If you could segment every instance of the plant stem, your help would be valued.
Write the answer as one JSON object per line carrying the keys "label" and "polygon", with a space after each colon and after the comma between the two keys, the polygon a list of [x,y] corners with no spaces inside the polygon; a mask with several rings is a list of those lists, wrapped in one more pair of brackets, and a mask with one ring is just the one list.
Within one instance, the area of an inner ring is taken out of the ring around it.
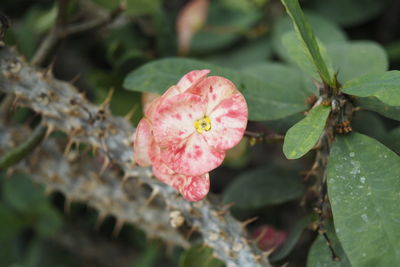
{"label": "plant stem", "polygon": [[6,169],[7,168],[13,165],[23,159],[39,145],[45,136],[47,130],[47,126],[38,126],[34,131],[30,137],[23,143],[13,149],[7,153],[7,154],[0,158],[0,170]]}

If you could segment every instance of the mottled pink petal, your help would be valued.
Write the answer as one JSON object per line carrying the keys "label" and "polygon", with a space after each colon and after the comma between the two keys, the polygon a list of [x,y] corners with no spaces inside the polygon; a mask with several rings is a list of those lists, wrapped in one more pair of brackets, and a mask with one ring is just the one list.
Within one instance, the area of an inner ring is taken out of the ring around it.
{"label": "mottled pink petal", "polygon": [[150,146],[154,139],[152,134],[152,130],[150,122],[145,118],[144,118],[142,119],[141,119],[137,127],[134,138],[134,158],[135,160],[140,166],[145,167],[150,166],[152,162],[151,162],[149,154],[149,150]]}
{"label": "mottled pink petal", "polygon": [[184,177],[184,183],[180,188],[179,190],[182,195],[186,200],[194,202],[202,200],[208,193],[210,187],[209,174],[207,173],[202,175],[196,176],[190,176]]}
{"label": "mottled pink petal", "polygon": [[229,98],[224,100],[212,110],[209,116],[211,120],[211,130],[203,133],[205,139],[208,144],[217,150],[226,150],[231,148],[238,144],[242,138],[247,125],[248,111],[245,99],[239,92]]}
{"label": "mottled pink petal", "polygon": [[196,95],[185,93],[164,99],[157,109],[157,116],[154,117],[153,122],[153,133],[156,140],[162,148],[170,145],[180,143],[182,139],[186,138],[196,131],[194,124],[196,120],[204,117],[205,104],[202,98]]}
{"label": "mottled pink petal", "polygon": [[188,73],[182,77],[179,81],[177,85],[179,88],[180,93],[182,93],[184,92],[192,86],[195,85],[207,76],[210,72],[210,70],[206,69],[202,70],[194,70]]}
{"label": "mottled pink petal", "polygon": [[234,84],[229,80],[225,78],[218,76],[209,76],[201,81],[196,85],[187,90],[187,93],[190,93],[202,96],[206,99],[207,104],[207,108],[206,113],[208,114],[220,103],[224,100],[239,92]]}
{"label": "mottled pink petal", "polygon": [[201,134],[196,132],[186,139],[182,140],[179,144],[171,145],[161,149],[161,156],[166,165],[176,172],[184,175],[195,176],[206,173],[219,166],[223,161],[225,154],[223,151],[217,151],[208,145]]}
{"label": "mottled pink petal", "polygon": [[160,97],[161,95],[153,93],[143,93],[142,96],[142,104],[144,113],[145,115],[148,111],[149,107],[151,107],[154,102],[154,100]]}

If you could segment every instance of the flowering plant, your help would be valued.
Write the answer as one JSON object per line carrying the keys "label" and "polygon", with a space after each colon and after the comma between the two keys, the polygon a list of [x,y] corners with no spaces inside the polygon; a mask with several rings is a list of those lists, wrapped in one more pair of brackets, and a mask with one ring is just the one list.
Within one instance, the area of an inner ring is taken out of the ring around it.
{"label": "flowering plant", "polygon": [[248,121],[248,111],[245,99],[232,82],[222,77],[216,76],[207,76],[210,70],[194,70],[183,76],[177,84],[171,87],[161,96],[155,99],[145,107],[145,116],[139,123],[134,140],[135,160],[141,166],[153,166],[154,175],[161,181],[172,186],[180,192],[184,198],[190,201],[198,201],[205,197],[209,190],[210,185],[208,172],[220,166],[225,156],[225,151],[235,146],[242,138]]}

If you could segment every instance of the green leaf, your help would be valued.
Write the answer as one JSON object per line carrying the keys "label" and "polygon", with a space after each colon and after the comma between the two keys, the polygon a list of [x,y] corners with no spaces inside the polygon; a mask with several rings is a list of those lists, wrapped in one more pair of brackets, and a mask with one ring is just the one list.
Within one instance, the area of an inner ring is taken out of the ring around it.
{"label": "green leaf", "polygon": [[351,80],[343,85],[342,91],[349,94],[361,97],[375,96],[376,97],[383,102],[391,106],[400,106],[400,71],[389,71],[384,73],[365,75],[359,78]]}
{"label": "green leaf", "polygon": [[366,74],[381,73],[388,69],[388,59],[385,51],[379,44],[369,41],[356,41],[358,42],[334,43],[328,45],[328,51],[332,59],[335,72],[338,72],[338,80],[342,83]]}
{"label": "green leaf", "polygon": [[285,155],[288,159],[296,159],[301,157],[314,147],[318,141],[323,131],[328,117],[330,112],[330,107],[321,105],[312,109],[307,116],[302,120],[289,129],[286,135],[284,140],[283,151]]}
{"label": "green leaf", "polygon": [[[289,62],[296,64],[302,70],[316,80],[321,80],[319,72],[308,50],[304,46],[304,42],[301,41],[299,36],[294,31],[290,31],[283,35],[282,40],[283,45],[287,51],[288,58]],[[317,41],[320,51],[325,62],[327,64],[329,73],[333,75],[333,70],[331,64],[331,60],[324,45]]]}
{"label": "green leaf", "polygon": [[389,147],[397,153],[400,154],[400,127],[395,127],[397,128],[392,129],[385,137],[383,141],[384,144]]}
{"label": "green leaf", "polygon": [[206,26],[198,31],[193,37],[191,45],[191,51],[194,53],[201,53],[203,54],[212,51],[221,49],[230,45],[240,38],[245,36],[245,32],[249,31],[250,27],[256,23],[260,19],[262,14],[260,10],[248,12],[229,10],[225,8],[217,1],[211,1],[207,19]]}
{"label": "green leaf", "polygon": [[188,250],[183,253],[180,259],[179,266],[180,267],[224,267],[225,265],[223,262],[215,258],[213,258],[212,254],[213,250],[211,248],[199,245],[197,245],[192,247]]}
{"label": "green leaf", "polygon": [[1,203],[0,204],[0,239],[3,240],[10,238],[14,238],[17,233],[23,228],[25,224],[22,218],[18,217],[16,213],[11,210]]}
{"label": "green leaf", "polygon": [[35,223],[35,228],[38,233],[41,237],[50,237],[57,233],[60,229],[62,225],[62,219],[58,212],[50,205],[49,204],[41,210],[40,214],[36,215],[38,216],[36,224]]}
{"label": "green leaf", "polygon": [[304,189],[301,178],[297,171],[281,168],[274,166],[268,166],[243,173],[232,182],[225,191],[223,195],[223,201],[226,203],[235,203],[235,208],[244,210],[249,209],[255,209],[262,208],[269,205],[274,205],[286,202],[300,197],[303,193]]}
{"label": "green leaf", "polygon": [[[314,31],[317,38],[323,43],[327,45],[332,43],[339,42],[345,42],[347,39],[345,32],[335,24],[325,18],[313,13],[306,11],[305,14]],[[272,41],[273,47],[275,51],[281,59],[288,61],[289,57],[286,50],[283,46],[282,42],[282,38],[284,34],[290,31],[293,31],[293,26],[289,16],[281,16],[278,20],[274,26],[272,34]]]}
{"label": "green leaf", "polygon": [[306,217],[301,219],[297,222],[295,224],[291,230],[284,244],[275,252],[270,257],[271,261],[279,261],[283,259],[290,254],[290,253],[296,245],[300,239],[304,230],[305,230],[307,226],[311,221],[311,217]]}
{"label": "green leaf", "polygon": [[242,68],[255,63],[264,62],[271,57],[272,52],[271,45],[271,41],[269,37],[265,37],[260,39],[243,45],[231,51],[227,51],[223,53],[218,52],[216,55],[209,56],[205,58],[208,61],[215,64],[232,68],[237,69],[242,69]]}
{"label": "green leaf", "polygon": [[361,110],[356,113],[353,119],[352,123],[352,127],[354,131],[359,133],[364,134],[376,139],[382,143],[387,135],[387,131],[385,126],[385,122],[383,121],[381,116],[371,111]]}
{"label": "green leaf", "polygon": [[328,184],[328,193],[331,205],[337,235],[353,267],[364,266],[397,266],[400,261],[400,233],[399,229],[400,213],[400,157],[376,140],[358,133],[354,133],[343,136],[338,136],[332,146],[327,170]]}
{"label": "green leaf", "polygon": [[330,85],[334,85],[334,81],[324,60],[320,53],[320,49],[313,31],[310,25],[307,21],[300,7],[298,0],[282,0],[287,12],[291,18],[295,28],[298,33],[301,37],[321,77],[324,82]]}
{"label": "green leaf", "polygon": [[330,240],[335,253],[340,259],[339,261],[334,261],[332,258],[332,254],[325,239],[322,235],[319,235],[313,243],[308,254],[307,263],[307,267],[328,267],[326,266],[335,267],[352,267],[337,237],[334,229],[333,222],[328,222],[330,223],[326,223],[325,228],[328,232],[326,233]]}
{"label": "green leaf", "polygon": [[5,201],[18,211],[31,213],[34,211],[40,210],[47,205],[47,200],[44,195],[43,187],[37,184],[33,183],[29,177],[25,175],[15,175],[5,179],[4,183],[3,192]]}
{"label": "green leaf", "polygon": [[211,69],[211,75],[220,75],[233,81],[245,97],[249,108],[249,120],[272,120],[282,118],[304,111],[307,107],[303,98],[296,98],[291,94],[298,94],[291,88],[287,88],[278,83],[269,81],[268,77],[261,79],[256,74],[252,75],[227,68],[220,67],[212,64],[192,59],[178,58],[168,58],[154,61],[153,61],[131,72],[124,80],[124,87],[130,90],[144,92],[149,92],[162,94],[172,85],[176,84],[183,75],[195,69]]}
{"label": "green leaf", "polygon": [[302,101],[304,104],[305,99],[312,94],[316,95],[318,93],[315,85],[312,80],[307,77],[305,77],[303,73],[296,68],[285,64],[274,62],[265,62],[251,65],[242,69],[242,71],[250,75],[255,76],[258,78],[272,83],[279,84],[283,87],[289,89],[290,91],[287,96],[287,99],[292,99],[289,101],[295,103],[297,102],[300,104]]}
{"label": "green leaf", "polygon": [[360,24],[378,15],[381,11],[384,6],[385,1],[375,0],[344,0],[326,1],[316,0],[311,2],[311,8],[312,8],[321,15],[345,26],[351,26]]}
{"label": "green leaf", "polygon": [[389,106],[385,104],[380,101],[375,97],[360,97],[362,98],[357,98],[356,101],[357,105],[365,109],[369,110],[374,111],[388,118],[390,118],[396,120],[400,120],[400,106]]}

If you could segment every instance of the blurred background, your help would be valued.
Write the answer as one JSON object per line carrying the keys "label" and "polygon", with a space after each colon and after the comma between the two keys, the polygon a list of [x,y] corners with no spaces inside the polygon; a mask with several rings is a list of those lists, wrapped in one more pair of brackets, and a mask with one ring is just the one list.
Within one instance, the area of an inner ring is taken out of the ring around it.
{"label": "blurred background", "polygon": [[[224,67],[252,73],[252,66],[268,62],[278,75],[265,79],[276,80],[298,74],[280,69],[282,64],[291,65],[281,42],[282,35],[292,27],[279,0],[125,0],[123,12],[118,11],[120,1],[102,0],[1,0],[0,12],[9,18],[10,26],[3,41],[8,45],[13,45],[28,59],[43,67],[51,65],[55,76],[59,79],[73,82],[92,102],[102,104],[110,89],[115,89],[110,108],[113,114],[123,116],[134,110],[130,119],[135,126],[142,115],[142,97],[140,93],[123,89],[123,82],[128,73],[147,63],[160,58],[178,56],[195,58]],[[124,225],[119,234],[113,234],[116,218],[109,216],[99,223],[97,211],[83,203],[69,203],[60,192],[46,193],[44,186],[33,182],[29,173],[14,173],[8,169],[0,173],[0,266],[131,266],[140,267],[163,266],[225,266],[221,261],[213,260],[209,249],[196,246],[187,251],[147,236],[140,230],[140,226]],[[317,234],[310,223],[316,219],[311,210],[317,194],[308,186],[311,182],[303,179],[313,160],[312,152],[300,160],[289,161],[282,155],[282,142],[263,143],[255,138],[245,138],[239,145],[229,152],[223,165],[211,174],[211,191],[225,203],[236,203],[232,209],[234,216],[241,221],[257,217],[247,228],[262,250],[276,249],[270,258],[278,267],[287,262],[289,266],[306,266],[309,253],[322,254],[329,250],[319,238],[316,244]],[[400,0],[305,0],[300,2],[318,37],[327,44],[347,40],[373,40],[387,52],[390,69],[399,68],[400,59]],[[400,141],[390,139],[390,130],[398,124],[375,113],[363,111],[355,119],[354,128],[387,143],[399,153]],[[92,19],[104,19],[115,11],[119,13],[90,30],[73,33],[60,39],[51,49],[51,54],[38,60],[37,50],[57,23],[78,25]],[[304,115],[299,114],[283,119],[264,122],[250,122],[248,129],[255,133],[280,136]],[[2,119],[23,126],[34,126],[39,120],[31,110],[18,108]],[[311,102],[316,91],[312,82],[306,81],[310,93],[306,96]],[[64,21],[57,21],[59,6],[63,6]],[[6,139],[7,127],[0,130],[0,138]],[[54,133],[53,138],[66,138],[62,133]],[[0,156],[7,151],[0,149]]]}

